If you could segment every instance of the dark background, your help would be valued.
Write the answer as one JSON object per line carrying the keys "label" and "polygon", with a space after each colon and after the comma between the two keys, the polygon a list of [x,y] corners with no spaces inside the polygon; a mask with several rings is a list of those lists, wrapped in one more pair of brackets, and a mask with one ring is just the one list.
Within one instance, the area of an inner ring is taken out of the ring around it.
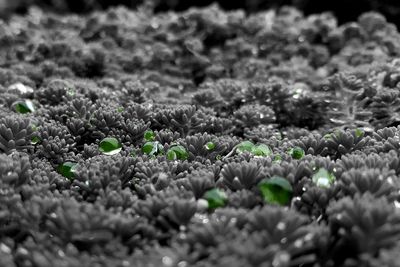
{"label": "dark background", "polygon": [[[227,10],[240,8],[244,9],[248,12],[253,12],[265,9],[278,7],[284,5],[293,5],[304,11],[305,14],[318,13],[325,11],[332,11],[336,16],[340,23],[356,20],[361,13],[372,10],[378,11],[384,14],[388,20],[400,26],[400,0],[217,0],[220,6]],[[133,8],[141,4],[145,0],[0,0],[0,16],[6,18],[15,13],[24,13],[32,5],[37,5],[46,9],[61,13],[67,12],[84,13],[94,10],[106,9],[111,6],[122,5]],[[214,2],[213,0],[149,0],[154,7],[156,12],[168,10],[184,10],[194,6],[206,6]]]}

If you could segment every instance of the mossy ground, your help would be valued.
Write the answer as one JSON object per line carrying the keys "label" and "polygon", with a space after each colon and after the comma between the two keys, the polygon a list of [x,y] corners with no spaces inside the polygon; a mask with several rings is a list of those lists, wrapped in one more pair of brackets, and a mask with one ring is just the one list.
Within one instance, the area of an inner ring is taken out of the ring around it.
{"label": "mossy ground", "polygon": [[[35,8],[0,25],[0,266],[318,266],[399,266],[397,259],[400,246],[400,83],[400,35],[396,27],[378,13],[364,13],[355,22],[339,24],[333,15],[326,13],[307,16],[290,7],[247,14],[242,10],[226,12],[215,6],[181,12],[154,13],[148,8],[131,10],[121,7],[84,15],[58,15]],[[279,176],[279,189],[290,188],[290,194],[276,204],[266,202],[258,184]],[[98,147],[104,138],[116,138],[118,151],[107,155]],[[28,100],[35,108],[30,112],[18,112],[14,104]],[[260,149],[255,152],[251,149],[237,152],[235,147],[244,141],[250,141]],[[142,153],[145,142],[155,142],[160,153]],[[319,187],[316,175],[322,169],[330,180]],[[216,208],[208,208],[206,199],[210,191],[215,192]],[[66,162],[73,163],[73,172],[67,175],[58,169]],[[176,155],[166,156],[167,152],[176,149]],[[295,147],[302,156],[292,156]]]}

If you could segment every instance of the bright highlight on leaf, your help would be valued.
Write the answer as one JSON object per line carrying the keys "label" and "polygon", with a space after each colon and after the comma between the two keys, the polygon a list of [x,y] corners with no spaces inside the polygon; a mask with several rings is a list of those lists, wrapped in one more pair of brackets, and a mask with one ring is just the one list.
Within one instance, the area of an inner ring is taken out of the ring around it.
{"label": "bright highlight on leaf", "polygon": [[336,178],[335,177],[332,173],[329,173],[325,168],[321,168],[313,175],[312,180],[317,186],[322,187],[328,188],[329,187],[334,183]]}
{"label": "bright highlight on leaf", "polygon": [[290,156],[291,155],[293,159],[297,159],[298,160],[304,157],[305,153],[303,149],[299,147],[293,147],[295,148],[291,148],[288,152]]}
{"label": "bright highlight on leaf", "polygon": [[57,169],[60,174],[65,177],[69,179],[74,178],[74,174],[77,163],[71,162],[65,162],[61,164],[60,164]]}
{"label": "bright highlight on leaf", "polygon": [[293,191],[292,187],[288,180],[281,177],[275,176],[271,178],[261,181],[258,186],[266,202],[272,204],[286,205],[290,202],[292,197]]}
{"label": "bright highlight on leaf", "polygon": [[206,150],[210,151],[215,149],[216,145],[212,142],[207,142],[204,146]]}
{"label": "bright highlight on leaf", "polygon": [[21,114],[31,113],[35,111],[35,109],[32,102],[29,100],[25,100],[23,101],[19,101],[15,103],[14,102],[14,107],[15,111]]}
{"label": "bright highlight on leaf", "polygon": [[154,141],[155,139],[155,135],[153,131],[151,130],[147,130],[144,134],[144,139],[147,141]]}
{"label": "bright highlight on leaf", "polygon": [[31,144],[35,145],[36,144],[40,142],[41,141],[39,137],[37,136],[33,136],[31,139]]}
{"label": "bright highlight on leaf", "polygon": [[205,193],[203,198],[208,201],[208,208],[211,209],[215,209],[219,207],[222,207],[226,205],[228,199],[226,193],[216,188],[210,190]]}
{"label": "bright highlight on leaf", "polygon": [[189,155],[185,148],[181,145],[173,145],[167,152],[167,159],[172,160],[178,160],[176,159],[183,160],[187,160],[189,156]]}
{"label": "bright highlight on leaf", "polygon": [[113,155],[118,153],[122,150],[122,146],[120,142],[115,138],[111,137],[107,137],[102,140],[99,145],[99,151],[104,154],[107,155]]}

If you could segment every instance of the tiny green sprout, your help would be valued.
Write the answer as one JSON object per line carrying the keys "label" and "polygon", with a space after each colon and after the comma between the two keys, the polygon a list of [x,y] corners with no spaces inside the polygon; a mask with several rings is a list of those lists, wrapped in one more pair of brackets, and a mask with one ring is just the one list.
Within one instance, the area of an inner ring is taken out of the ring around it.
{"label": "tiny green sprout", "polygon": [[357,128],[355,131],[355,136],[358,138],[360,138],[364,136],[365,132],[361,129]]}
{"label": "tiny green sprout", "polygon": [[67,95],[72,96],[74,96],[76,92],[75,91],[73,88],[66,88],[66,91]]}
{"label": "tiny green sprout", "polygon": [[122,107],[118,107],[117,109],[117,113],[118,112],[120,113],[124,111],[124,108]]}
{"label": "tiny green sprout", "polygon": [[207,142],[204,146],[206,150],[210,151],[214,150],[216,146],[215,143],[214,143],[210,141],[211,142]]}
{"label": "tiny green sprout", "polygon": [[136,157],[137,155],[135,150],[131,150],[129,154],[131,157]]}
{"label": "tiny green sprout", "polygon": [[273,159],[273,162],[278,163],[280,163],[282,160],[282,156],[278,154],[276,154]]}
{"label": "tiny green sprout", "polygon": [[172,160],[178,160],[176,159],[183,160],[187,160],[189,157],[189,155],[185,148],[181,145],[175,145],[171,147],[170,147],[167,153],[167,159]]}
{"label": "tiny green sprout", "polygon": [[327,188],[334,183],[336,178],[335,177],[332,173],[329,173],[325,168],[321,168],[313,175],[312,180],[317,186]]}
{"label": "tiny green sprout", "polygon": [[37,136],[33,136],[31,139],[31,144],[35,145],[36,144],[40,142],[42,140]]}
{"label": "tiny green sprout", "polygon": [[226,193],[216,188],[209,190],[205,193],[203,197],[208,203],[208,208],[210,209],[214,209],[225,206],[227,202],[228,198]]}
{"label": "tiny green sprout", "polygon": [[333,139],[332,134],[325,134],[323,137],[324,139],[329,140]]}
{"label": "tiny green sprout", "polygon": [[214,158],[217,160],[222,160],[222,156],[220,155],[218,155]]}
{"label": "tiny green sprout", "polygon": [[142,152],[150,156],[154,156],[165,153],[164,152],[164,147],[157,141],[148,141],[150,142],[146,142],[142,147]]}
{"label": "tiny green sprout", "polygon": [[99,145],[99,151],[104,154],[107,155],[113,155],[118,153],[122,150],[122,146],[120,142],[115,138],[111,137],[107,137],[102,140]]}
{"label": "tiny green sprout", "polygon": [[144,139],[147,141],[154,141],[155,139],[155,135],[153,131],[151,130],[147,130],[144,134]]}
{"label": "tiny green sprout", "polygon": [[71,162],[64,162],[58,166],[57,171],[63,176],[69,179],[70,179],[74,178],[75,172],[76,166],[77,168],[77,163]]}
{"label": "tiny green sprout", "polygon": [[289,148],[288,154],[292,156],[293,159],[297,159],[298,160],[304,157],[305,153],[303,149],[299,147],[295,147],[290,149]]}
{"label": "tiny green sprout", "polygon": [[35,109],[32,102],[33,101],[27,100],[23,101],[19,101],[14,104],[15,111],[21,114],[31,113],[35,111]]}
{"label": "tiny green sprout", "polygon": [[254,146],[254,144],[250,141],[244,141],[235,146],[236,150],[238,153],[251,152],[253,150]]}
{"label": "tiny green sprout", "polygon": [[266,156],[270,156],[272,153],[271,149],[266,145],[264,144],[259,144],[261,145],[253,146],[253,147],[250,152],[256,156],[260,156],[264,157]]}
{"label": "tiny green sprout", "polygon": [[271,204],[286,205],[290,202],[293,193],[293,189],[291,185],[287,179],[277,176],[271,178],[262,180],[258,185],[258,189],[259,188],[266,202]]}

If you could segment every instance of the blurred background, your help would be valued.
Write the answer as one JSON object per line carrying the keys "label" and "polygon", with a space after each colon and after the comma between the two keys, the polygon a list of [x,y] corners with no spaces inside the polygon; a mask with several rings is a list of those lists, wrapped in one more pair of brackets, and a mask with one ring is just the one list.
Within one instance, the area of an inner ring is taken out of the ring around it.
{"label": "blurred background", "polygon": [[60,13],[70,12],[79,13],[86,13],[95,10],[105,9],[111,6],[123,5],[133,9],[145,1],[153,6],[156,12],[171,10],[181,11],[196,6],[207,6],[216,1],[222,8],[229,10],[241,8],[249,12],[255,12],[261,10],[272,8],[277,8],[283,5],[293,5],[300,9],[306,14],[319,13],[325,11],[332,11],[341,23],[355,20],[362,12],[373,10],[377,11],[385,15],[389,21],[394,23],[400,27],[400,0],[0,0],[0,17],[6,18],[15,13],[23,14],[30,6],[35,5],[39,6],[45,9]]}

